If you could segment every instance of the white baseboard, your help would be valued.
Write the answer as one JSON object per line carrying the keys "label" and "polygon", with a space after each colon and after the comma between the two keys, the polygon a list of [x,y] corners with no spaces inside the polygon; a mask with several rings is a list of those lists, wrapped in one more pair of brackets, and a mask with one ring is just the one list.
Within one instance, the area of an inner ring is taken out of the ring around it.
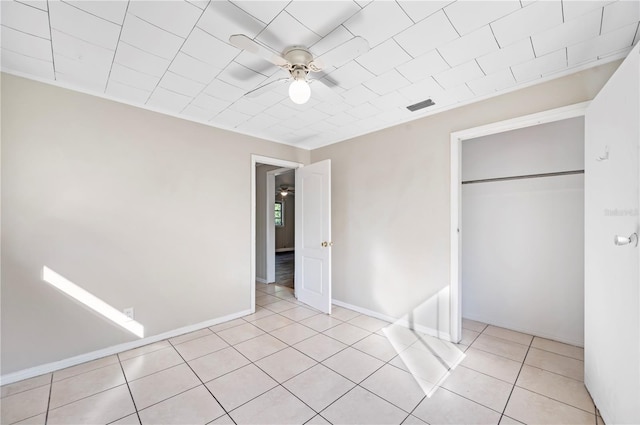
{"label": "white baseboard", "polygon": [[282,252],[288,252],[295,251],[295,248],[277,248],[279,249],[275,249],[276,254],[277,253]]}
{"label": "white baseboard", "polygon": [[418,324],[412,323],[405,319],[392,317],[381,313],[333,299],[332,298],[332,303],[337,306],[343,307],[366,315],[417,331],[421,333],[448,341],[451,341],[450,333],[439,331],[435,329]]}
{"label": "white baseboard", "polygon": [[563,343],[580,347],[584,347],[584,342],[572,339],[565,338],[560,336],[545,332],[541,332],[528,328],[524,328],[505,323],[501,323],[481,317],[465,315],[464,318],[487,324],[494,326],[500,327],[518,332],[543,338]]}
{"label": "white baseboard", "polygon": [[256,279],[255,280],[260,283],[267,284],[269,283],[268,280],[261,278],[256,277]]}
{"label": "white baseboard", "polygon": [[120,344],[61,360],[37,366],[0,376],[0,385],[4,385],[52,372],[111,355],[136,348],[156,342],[188,333],[207,327],[212,326],[248,315],[253,313],[250,309],[187,326],[138,340]]}

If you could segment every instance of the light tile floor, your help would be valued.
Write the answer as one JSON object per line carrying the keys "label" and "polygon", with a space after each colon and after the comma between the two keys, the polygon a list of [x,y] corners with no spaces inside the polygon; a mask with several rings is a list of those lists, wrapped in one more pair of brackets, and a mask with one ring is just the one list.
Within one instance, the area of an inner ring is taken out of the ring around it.
{"label": "light tile floor", "polygon": [[461,345],[452,344],[340,307],[334,307],[332,316],[320,314],[296,301],[289,287],[257,284],[256,314],[108,357],[1,387],[1,424],[232,424],[520,424],[599,424],[603,422],[583,384],[583,349],[468,320],[463,320],[463,339]]}

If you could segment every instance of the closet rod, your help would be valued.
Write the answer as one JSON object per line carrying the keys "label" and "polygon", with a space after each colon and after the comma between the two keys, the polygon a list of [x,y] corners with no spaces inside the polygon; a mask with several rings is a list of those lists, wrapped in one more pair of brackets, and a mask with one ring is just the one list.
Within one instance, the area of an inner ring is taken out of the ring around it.
{"label": "closet rod", "polygon": [[557,172],[538,174],[524,175],[520,176],[502,177],[474,180],[463,181],[462,184],[469,184],[482,183],[502,181],[515,180],[534,178],[548,177],[570,175],[580,174],[584,174],[584,170],[574,170],[572,171]]}

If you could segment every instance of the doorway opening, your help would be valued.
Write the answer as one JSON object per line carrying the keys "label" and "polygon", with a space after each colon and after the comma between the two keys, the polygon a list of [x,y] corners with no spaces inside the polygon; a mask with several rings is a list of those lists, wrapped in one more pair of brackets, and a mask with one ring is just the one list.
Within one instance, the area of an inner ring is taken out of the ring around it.
{"label": "doorway opening", "polygon": [[457,132],[451,134],[451,251],[450,314],[451,340],[458,343],[462,337],[462,239],[463,235],[462,222],[462,141],[506,132],[558,121],[584,116],[588,101],[578,104],[493,124]]}
{"label": "doorway opening", "polygon": [[[295,177],[295,169],[303,165],[299,163],[256,155],[252,155],[251,172],[252,203],[251,214],[251,230],[252,234],[251,241],[251,310],[255,312],[256,285],[265,285],[276,282],[276,201],[277,197],[276,190],[276,178],[282,174],[289,174]],[[286,212],[279,219],[290,220],[295,223],[294,215],[289,216]],[[293,232],[291,236],[295,241],[295,228],[287,228]],[[291,263],[291,272],[295,274],[295,264]],[[290,248],[294,249],[295,245],[291,244]],[[290,203],[294,204],[292,196]]]}
{"label": "doorway opening", "polygon": [[274,255],[266,260],[274,263],[275,275],[275,283],[290,288],[294,288],[295,264],[295,170],[290,169],[275,175],[275,189],[274,218],[273,225],[275,230],[274,247]]}

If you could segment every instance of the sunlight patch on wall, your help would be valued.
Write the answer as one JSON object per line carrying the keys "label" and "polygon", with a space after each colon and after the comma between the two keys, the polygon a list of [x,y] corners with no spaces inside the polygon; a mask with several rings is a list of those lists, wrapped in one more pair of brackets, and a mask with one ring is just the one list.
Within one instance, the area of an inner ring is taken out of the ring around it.
{"label": "sunlight patch on wall", "polygon": [[42,279],[48,283],[117,325],[125,329],[140,338],[144,338],[144,326],[136,321],[129,318],[123,313],[103,301],[52,270],[44,266],[42,272]]}
{"label": "sunlight patch on wall", "polygon": [[431,301],[427,300],[416,307],[397,321],[382,329],[383,334],[399,355],[389,363],[409,372],[414,378],[429,399],[466,356],[459,346],[447,341],[416,330],[413,317],[415,312]]}

